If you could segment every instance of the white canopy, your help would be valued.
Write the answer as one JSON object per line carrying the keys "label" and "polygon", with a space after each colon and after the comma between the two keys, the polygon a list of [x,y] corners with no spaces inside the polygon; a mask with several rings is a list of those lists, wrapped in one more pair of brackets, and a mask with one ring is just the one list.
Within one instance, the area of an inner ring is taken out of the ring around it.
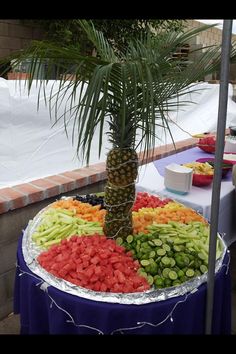
{"label": "white canopy", "polygon": [[[71,123],[68,128],[69,136],[68,140],[65,134],[63,120],[53,127],[50,120],[48,107],[44,105],[43,94],[40,103],[39,111],[37,111],[38,87],[37,89],[35,80],[29,97],[26,89],[24,89],[24,81],[21,82],[21,90],[19,86],[19,81],[0,79],[0,188],[7,187],[40,178],[79,168],[86,165],[76,158],[76,146],[72,146],[70,134],[72,127]],[[183,108],[177,114],[172,112],[169,117],[178,123],[181,129],[173,123],[170,123],[175,142],[189,138],[191,134],[207,132],[212,132],[216,130],[218,109],[219,85],[215,84],[200,83],[195,86],[201,90],[191,95],[187,93],[182,99],[186,99],[196,102]],[[105,136],[101,159],[98,158],[98,135],[95,134],[91,154],[90,164],[105,161],[109,146]],[[227,119],[227,127],[231,125],[236,125],[236,104],[232,99],[232,85],[230,85]],[[172,142],[171,138],[160,131],[159,136],[163,141],[157,142],[157,146]],[[59,82],[50,81],[46,91],[48,97],[53,84],[55,91],[58,86]]]}

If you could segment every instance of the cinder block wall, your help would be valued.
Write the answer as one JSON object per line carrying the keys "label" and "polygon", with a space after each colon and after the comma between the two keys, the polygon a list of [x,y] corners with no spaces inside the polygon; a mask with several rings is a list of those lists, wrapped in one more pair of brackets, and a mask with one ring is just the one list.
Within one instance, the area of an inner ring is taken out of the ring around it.
{"label": "cinder block wall", "polygon": [[11,19],[3,19],[5,20],[0,19],[0,58],[8,55],[12,52],[21,49],[25,48],[32,39],[42,39],[44,36],[44,31],[37,26],[33,26],[25,24],[23,24],[21,20]]}

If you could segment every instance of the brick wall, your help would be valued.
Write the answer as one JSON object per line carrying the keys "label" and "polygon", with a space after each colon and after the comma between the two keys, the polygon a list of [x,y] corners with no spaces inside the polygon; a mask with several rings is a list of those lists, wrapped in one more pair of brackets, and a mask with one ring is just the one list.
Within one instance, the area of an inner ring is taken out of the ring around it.
{"label": "brick wall", "polygon": [[0,58],[8,55],[12,52],[26,47],[29,42],[33,39],[43,39],[43,31],[38,27],[33,27],[29,25],[23,24],[21,20],[6,19],[2,20],[0,18]]}
{"label": "brick wall", "polygon": [[[29,183],[14,186],[10,188],[4,188],[0,189],[0,320],[13,311],[13,294],[17,245],[18,240],[23,230],[27,225],[29,220],[33,218],[42,208],[64,195],[84,194],[103,191],[106,180],[106,172],[105,163],[99,163],[87,167],[40,179],[34,180]],[[152,157],[146,160],[142,160],[142,154],[140,154],[140,164],[144,164],[156,159],[170,155],[178,151],[183,151],[196,145],[197,139],[187,139],[176,143],[176,151],[172,144],[167,145],[156,148],[153,152]]]}

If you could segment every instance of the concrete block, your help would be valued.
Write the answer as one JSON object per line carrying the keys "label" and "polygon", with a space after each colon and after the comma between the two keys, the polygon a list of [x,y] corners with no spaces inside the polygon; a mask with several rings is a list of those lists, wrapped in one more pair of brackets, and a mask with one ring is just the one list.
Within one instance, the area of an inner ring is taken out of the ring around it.
{"label": "concrete block", "polygon": [[11,49],[16,50],[21,49],[21,39],[19,38],[15,38],[11,37],[13,38],[8,37],[7,39],[8,43],[8,46],[7,47]]}
{"label": "concrete block", "polygon": [[11,269],[15,266],[16,260],[17,245],[17,241],[10,243],[1,245],[0,252],[0,274],[3,274]]}
{"label": "concrete block", "polygon": [[31,39],[32,37],[32,27],[20,25],[9,25],[9,35],[10,37],[19,38],[24,38]]}
{"label": "concrete block", "polygon": [[0,34],[0,48],[4,49],[8,49],[10,48],[9,45],[9,38],[4,36],[1,36]]}
{"label": "concrete block", "polygon": [[10,49],[6,48],[1,48],[0,46],[0,58],[3,57],[4,57],[10,54],[11,50],[10,52]]}
{"label": "concrete block", "polygon": [[0,21],[0,36],[8,36],[9,32],[8,34],[9,30],[7,29],[9,29],[9,25],[6,23],[2,23],[4,22]]}
{"label": "concrete block", "polygon": [[12,301],[14,289],[15,277],[16,268],[14,266],[14,268],[4,274],[0,275],[0,311],[1,313],[1,309],[7,301],[11,300]]}
{"label": "concrete block", "polygon": [[13,299],[10,299],[5,302],[1,304],[0,302],[0,320],[4,319],[7,316],[11,313],[12,313],[13,309]]}

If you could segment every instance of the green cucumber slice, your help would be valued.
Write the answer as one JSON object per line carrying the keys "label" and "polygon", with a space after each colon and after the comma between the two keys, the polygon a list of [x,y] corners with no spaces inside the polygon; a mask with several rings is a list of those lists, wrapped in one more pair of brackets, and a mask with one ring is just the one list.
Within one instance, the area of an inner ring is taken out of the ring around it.
{"label": "green cucumber slice", "polygon": [[156,254],[160,256],[164,256],[166,254],[166,250],[162,248],[157,250],[156,249]]}
{"label": "green cucumber slice", "polygon": [[134,239],[133,235],[128,235],[126,239],[126,240],[128,243],[132,243],[133,239]]}
{"label": "green cucumber slice", "polygon": [[193,277],[195,273],[193,269],[188,269],[185,274],[186,274],[187,277]]}
{"label": "green cucumber slice", "polygon": [[151,241],[157,246],[161,246],[162,245],[162,241],[159,239],[155,239]]}
{"label": "green cucumber slice", "polygon": [[124,240],[120,237],[119,236],[116,240],[116,242],[118,245],[122,245],[123,241]]}
{"label": "green cucumber slice", "polygon": [[178,277],[177,273],[175,271],[171,270],[168,275],[171,280],[176,280]]}
{"label": "green cucumber slice", "polygon": [[142,261],[140,262],[142,266],[148,266],[150,264],[149,260],[146,259],[142,259],[144,260],[140,260]]}
{"label": "green cucumber slice", "polygon": [[167,266],[170,265],[171,262],[169,258],[165,256],[163,258],[162,256],[161,262],[165,265]]}
{"label": "green cucumber slice", "polygon": [[203,265],[200,265],[200,270],[202,273],[206,273],[208,270],[207,266]]}

